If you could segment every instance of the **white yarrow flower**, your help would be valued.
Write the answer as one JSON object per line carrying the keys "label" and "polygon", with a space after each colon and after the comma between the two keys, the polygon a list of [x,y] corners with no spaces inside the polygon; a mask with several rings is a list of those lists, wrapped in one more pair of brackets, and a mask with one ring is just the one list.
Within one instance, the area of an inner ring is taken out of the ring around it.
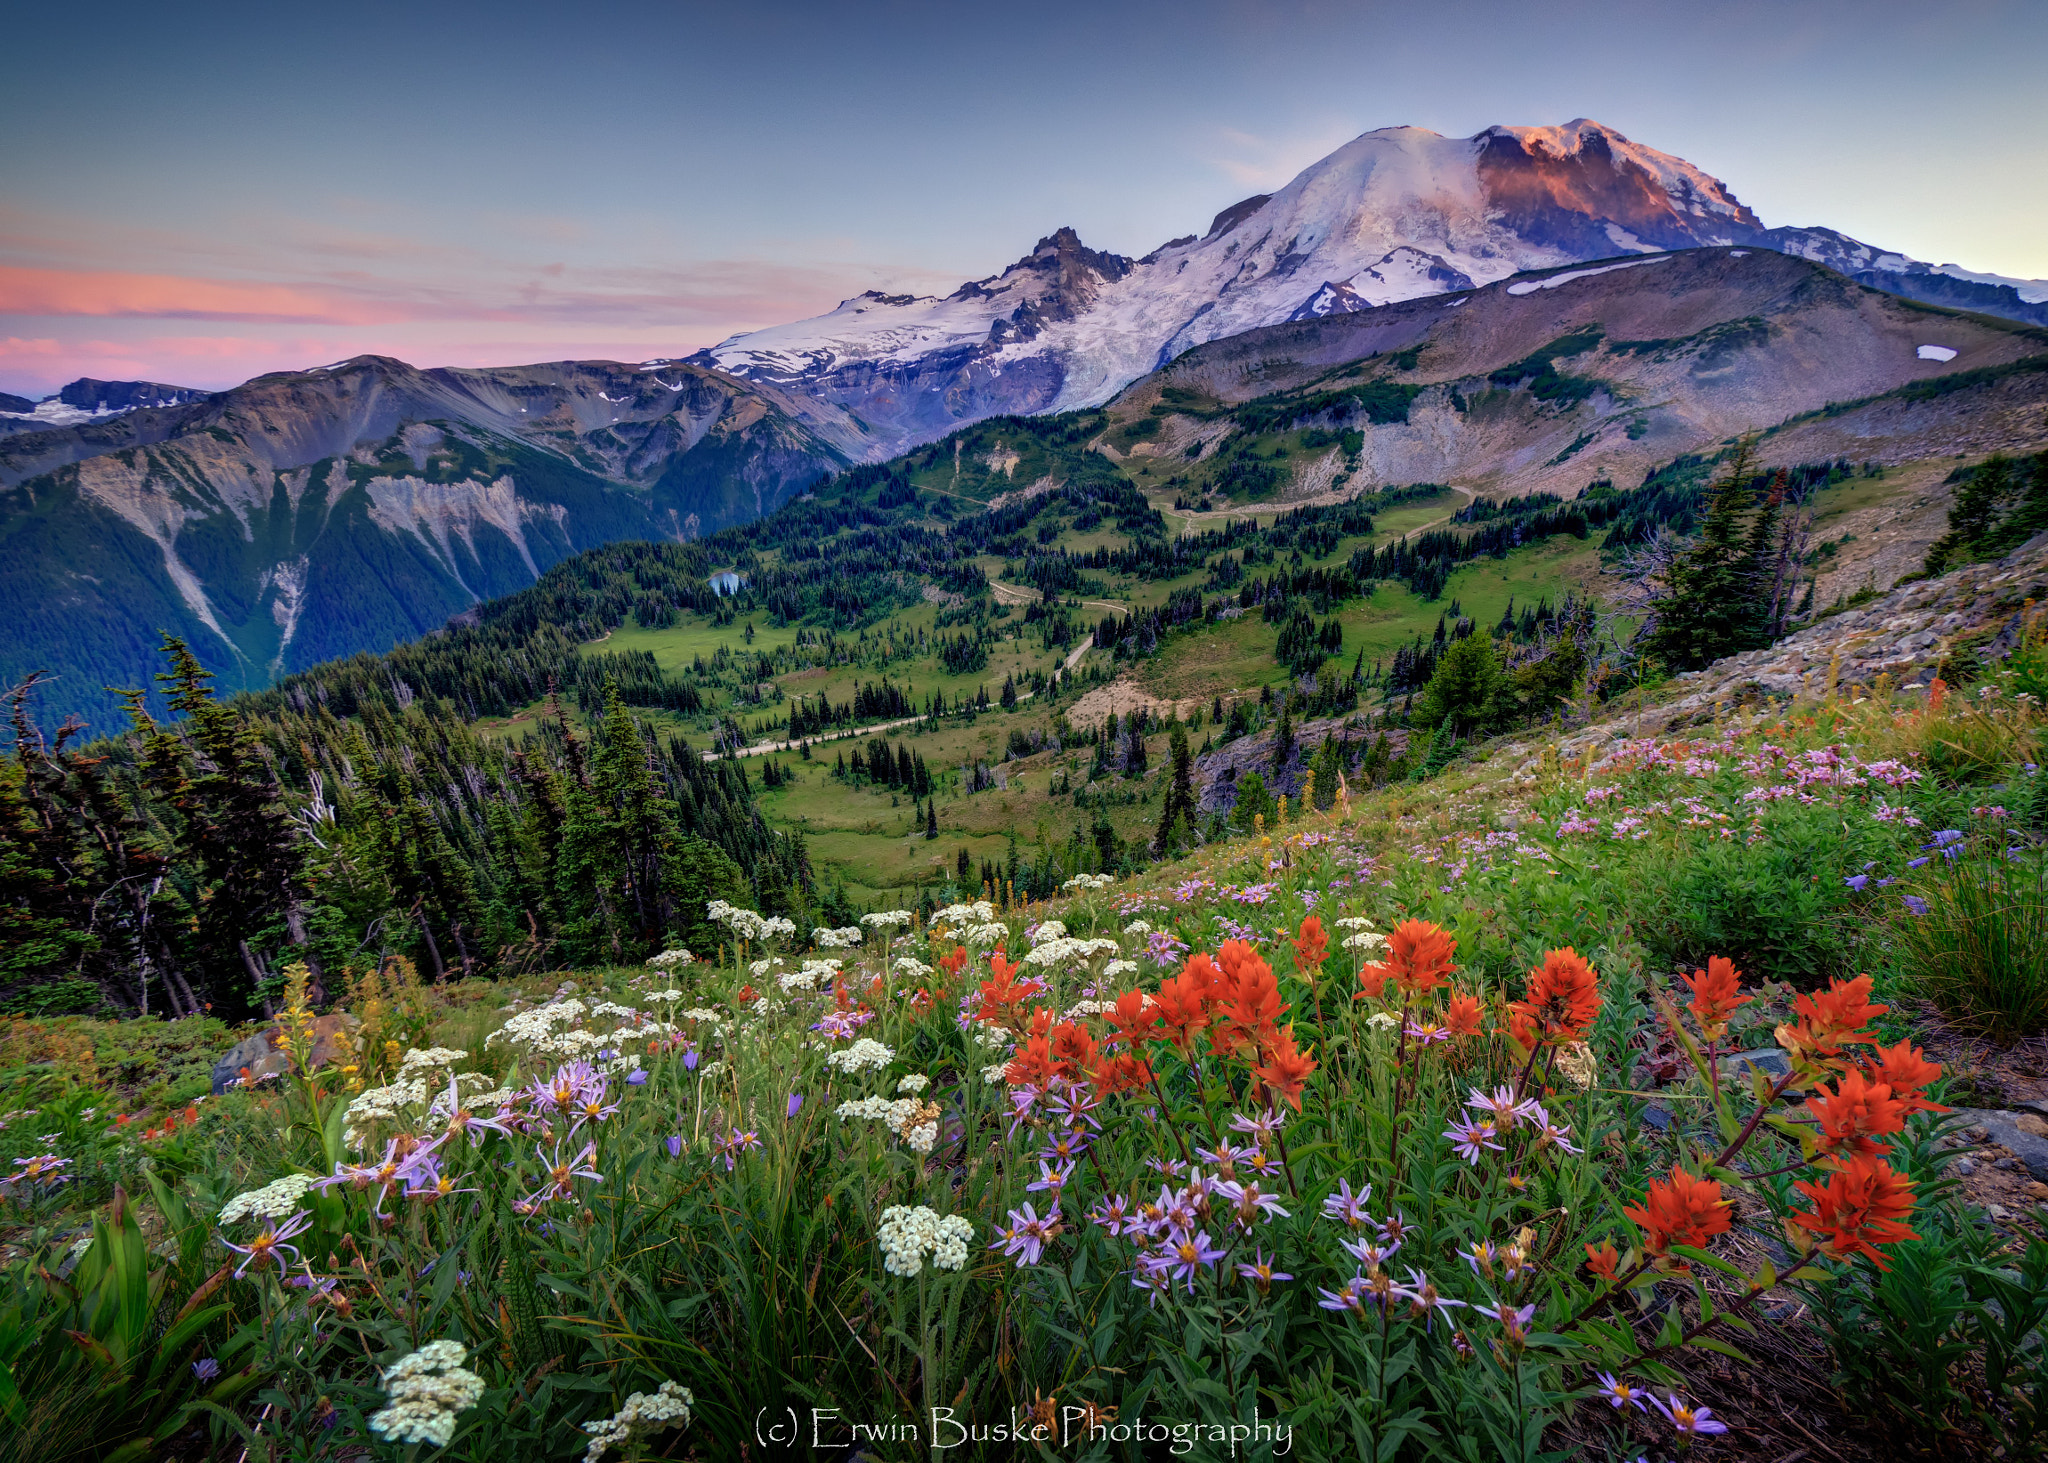
{"label": "white yarrow flower", "polygon": [[467,1353],[462,1345],[452,1340],[438,1340],[412,1353],[381,1373],[390,1405],[369,1418],[369,1430],[395,1443],[428,1443],[445,1448],[452,1438],[458,1414],[476,1405],[485,1390],[481,1377],[461,1367]]}

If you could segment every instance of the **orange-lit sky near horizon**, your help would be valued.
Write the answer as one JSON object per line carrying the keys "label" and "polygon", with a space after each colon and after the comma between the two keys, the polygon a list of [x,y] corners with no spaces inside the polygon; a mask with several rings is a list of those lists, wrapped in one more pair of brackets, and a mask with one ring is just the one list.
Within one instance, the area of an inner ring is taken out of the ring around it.
{"label": "orange-lit sky near horizon", "polygon": [[2048,111],[2039,101],[2048,4],[1979,0],[1939,7],[1894,3],[1499,4],[1149,3],[999,7],[930,4],[563,7],[367,4],[344,10],[250,5],[139,6],[116,1],[81,19],[17,6],[6,27],[18,65],[0,103],[0,390],[38,398],[79,375],[212,387],[375,350],[426,365],[682,355],[734,332],[818,313],[865,288],[928,293],[996,272],[1061,224],[1095,247],[1140,255],[1370,128],[1407,123],[1451,134],[1590,116],[1717,175],[1770,224],[1822,224],[1922,259],[2030,278],[2048,275]]}

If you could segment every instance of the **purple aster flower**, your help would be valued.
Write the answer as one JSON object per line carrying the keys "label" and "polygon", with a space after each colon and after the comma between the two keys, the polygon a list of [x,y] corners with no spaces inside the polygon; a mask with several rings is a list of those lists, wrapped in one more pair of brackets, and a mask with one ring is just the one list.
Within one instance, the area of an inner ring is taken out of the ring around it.
{"label": "purple aster flower", "polygon": [[1109,1236],[1116,1237],[1128,1231],[1134,1231],[1141,1227],[1135,1221],[1127,1198],[1121,1194],[1102,1198],[1088,1216],[1090,1222],[1102,1227]]}
{"label": "purple aster flower", "polygon": [[1273,1217],[1289,1217],[1291,1212],[1282,1207],[1276,1194],[1264,1192],[1256,1180],[1248,1183],[1226,1181],[1215,1184],[1214,1193],[1234,1207],[1236,1224],[1249,1231],[1256,1217],[1261,1223],[1270,1223]]}
{"label": "purple aster flower", "polygon": [[1076,1083],[1048,1094],[1045,1099],[1045,1106],[1053,1117],[1070,1128],[1086,1127],[1100,1132],[1101,1124],[1093,1115],[1101,1100],[1090,1084]]}
{"label": "purple aster flower", "polygon": [[1295,1278],[1292,1274],[1276,1271],[1271,1260],[1260,1251],[1255,1253],[1255,1260],[1249,1263],[1241,1262],[1237,1266],[1240,1277],[1256,1284],[1262,1293],[1269,1292],[1271,1285],[1277,1282],[1287,1282]]}
{"label": "purple aster flower", "polygon": [[1031,1202],[1027,1201],[1020,1208],[1009,1210],[1010,1227],[999,1231],[997,1239],[988,1248],[1003,1250],[1006,1255],[1016,1257],[1018,1268],[1038,1264],[1042,1258],[1044,1246],[1060,1232],[1057,1213],[1040,1218]]}
{"label": "purple aster flower", "polygon": [[1339,1242],[1342,1248],[1369,1270],[1379,1268],[1401,1247],[1397,1244],[1388,1246],[1371,1239],[1361,1238]]}
{"label": "purple aster flower", "polygon": [[1239,1148],[1224,1142],[1214,1149],[1197,1146],[1194,1151],[1197,1159],[1212,1166],[1225,1173],[1230,1172],[1235,1166],[1257,1150],[1251,1147]]}
{"label": "purple aster flower", "polygon": [[745,1152],[760,1150],[764,1145],[755,1130],[739,1130],[736,1126],[731,1129],[728,1137],[715,1141],[713,1145],[714,1156],[724,1157],[728,1173],[735,1170],[739,1156]]}
{"label": "purple aster flower", "polygon": [[1086,1130],[1068,1130],[1056,1130],[1045,1145],[1037,1151],[1037,1157],[1057,1163],[1066,1163],[1074,1161],[1085,1154],[1089,1145],[1089,1136]]}
{"label": "purple aster flower", "polygon": [[1443,1136],[1452,1140],[1454,1153],[1476,1166],[1484,1151],[1504,1152],[1503,1146],[1492,1141],[1495,1134],[1495,1125],[1491,1119],[1469,1119],[1452,1124],[1452,1128],[1445,1130]]}
{"label": "purple aster flower", "polygon": [[1173,1278],[1185,1280],[1191,1292],[1197,1269],[1211,1266],[1226,1258],[1227,1251],[1212,1246],[1205,1230],[1170,1241],[1166,1247],[1170,1257],[1170,1267]]}
{"label": "purple aster flower", "polygon": [[547,1201],[574,1198],[572,1180],[578,1177],[601,1181],[603,1176],[588,1166],[595,1156],[595,1143],[588,1143],[574,1158],[564,1159],[557,1141],[552,1159],[536,1145],[535,1152],[542,1164],[547,1180],[541,1188],[523,1201],[531,1207]]}
{"label": "purple aster flower", "polygon": [[1056,1166],[1041,1159],[1039,1164],[1040,1172],[1039,1178],[1026,1185],[1026,1192],[1050,1191],[1056,1201],[1065,1184],[1070,1180],[1076,1165],[1070,1160]]}
{"label": "purple aster flower", "polygon": [[1425,1319],[1426,1330],[1432,1330],[1435,1312],[1456,1307],[1465,1307],[1467,1303],[1442,1296],[1425,1275],[1414,1269],[1408,1268],[1409,1284],[1404,1287],[1394,1287],[1393,1296],[1411,1302],[1410,1318]]}
{"label": "purple aster flower", "polygon": [[307,1211],[298,1211],[282,1223],[268,1222],[261,1233],[248,1245],[238,1245],[223,1238],[222,1243],[228,1248],[246,1256],[234,1273],[239,1279],[251,1265],[259,1266],[267,1261],[275,1261],[281,1273],[287,1268],[281,1254],[288,1251],[296,1261],[304,1261],[300,1251],[288,1242],[311,1226],[311,1217]]}
{"label": "purple aster flower", "polygon": [[570,1130],[571,1136],[586,1123],[601,1124],[620,1110],[619,1103],[606,1103],[607,1086],[601,1080],[583,1087],[574,1102],[563,1107],[573,1118]]}
{"label": "purple aster flower", "polygon": [[1270,1109],[1255,1116],[1235,1114],[1229,1126],[1231,1130],[1251,1136],[1255,1144],[1263,1145],[1265,1139],[1279,1133],[1285,1120]]}
{"label": "purple aster flower", "polygon": [[1650,1400],[1667,1418],[1678,1432],[1685,1435],[1717,1434],[1729,1432],[1727,1425],[1712,1417],[1709,1409],[1704,1406],[1694,1407],[1679,1401],[1673,1393],[1666,1402],[1651,1393]]}
{"label": "purple aster flower", "polygon": [[1473,1110],[1483,1110],[1490,1113],[1497,1133],[1511,1132],[1519,1121],[1534,1121],[1541,1117],[1542,1109],[1534,1098],[1517,1101],[1511,1088],[1498,1085],[1490,1096],[1477,1088],[1473,1089],[1465,1106]]}
{"label": "purple aster flower", "polygon": [[1354,1195],[1347,1179],[1340,1179],[1338,1190],[1323,1200],[1323,1213],[1337,1219],[1353,1229],[1360,1229],[1373,1222],[1364,1207],[1371,1193],[1371,1185],[1367,1184]]}
{"label": "purple aster flower", "polygon": [[1319,1308],[1363,1314],[1364,1276],[1355,1276],[1335,1292],[1319,1289]]}
{"label": "purple aster flower", "polygon": [[1459,1256],[1464,1259],[1475,1275],[1484,1278],[1491,1278],[1495,1264],[1501,1262],[1503,1250],[1487,1241],[1481,1240],[1474,1243],[1470,1251],[1458,1251]]}
{"label": "purple aster flower", "polygon": [[1643,1398],[1649,1394],[1624,1380],[1619,1380],[1609,1373],[1601,1372],[1598,1376],[1600,1387],[1597,1395],[1604,1397],[1614,1409],[1619,1410],[1632,1405],[1639,1411],[1648,1411]]}
{"label": "purple aster flower", "polygon": [[192,1362],[191,1369],[194,1377],[201,1382],[215,1380],[220,1374],[220,1366],[216,1358],[205,1357]]}
{"label": "purple aster flower", "polygon": [[1506,1329],[1510,1339],[1518,1341],[1522,1339],[1527,1327],[1532,1323],[1536,1310],[1534,1303],[1517,1308],[1505,1302],[1497,1302],[1488,1313]]}

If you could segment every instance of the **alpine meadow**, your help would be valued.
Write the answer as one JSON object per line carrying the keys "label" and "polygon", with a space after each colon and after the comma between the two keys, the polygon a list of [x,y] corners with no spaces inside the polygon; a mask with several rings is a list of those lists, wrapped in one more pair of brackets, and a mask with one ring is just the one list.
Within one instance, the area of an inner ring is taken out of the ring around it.
{"label": "alpine meadow", "polygon": [[[1058,17],[1048,37],[808,8],[631,19],[644,39],[480,37],[421,72],[416,162],[438,181],[364,171],[309,135],[302,161],[221,90],[115,108],[190,126],[204,187],[176,204],[116,149],[41,155],[0,233],[0,1462],[2034,1459],[2048,1454],[2048,281],[1933,263],[1820,226],[1776,226],[1686,159],[1591,121],[1356,135],[1284,180],[1269,162],[1202,164],[1259,190],[1147,254],[1060,226],[1000,271],[957,286],[860,260],[941,260],[1037,195],[1039,177],[994,118],[1066,136],[1156,100],[1156,59],[1098,53],[1130,16]],[[1368,17],[1398,47],[1417,23],[1389,9],[1211,17],[1157,43],[1204,70],[1243,46],[1247,87],[1269,43],[1307,75]],[[1198,198],[1172,151],[1062,159],[1083,219]],[[884,211],[844,201],[897,187],[952,105],[978,158],[973,194],[908,191]],[[342,101],[304,58],[333,47],[323,20],[221,39],[282,69],[259,84]],[[1487,41],[1448,95],[1567,66],[1557,40]],[[1731,123],[1617,100],[1696,155],[1758,158]],[[1768,190],[1867,165],[1847,126],[1770,163]],[[1241,101],[1182,90],[1188,155],[1267,144],[1232,128]],[[1834,106],[1866,104],[1812,58],[1758,63]],[[1691,34],[1673,17],[1600,41],[1649,65]],[[616,111],[566,172],[541,123]],[[581,341],[632,343],[653,358],[489,363]],[[720,67],[758,68],[763,109],[743,128]],[[1947,38],[1885,61],[1888,86],[1946,64]],[[832,113],[855,74],[905,115]],[[74,202],[133,191],[133,217],[95,225]]]}

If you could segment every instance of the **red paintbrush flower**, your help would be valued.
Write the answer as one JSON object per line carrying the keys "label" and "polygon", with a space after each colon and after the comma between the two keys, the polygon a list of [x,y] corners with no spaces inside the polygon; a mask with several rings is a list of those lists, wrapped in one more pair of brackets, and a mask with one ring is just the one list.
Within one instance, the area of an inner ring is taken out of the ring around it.
{"label": "red paintbrush flower", "polygon": [[1581,1040],[1601,1007],[1597,978],[1584,958],[1570,947],[1548,952],[1542,965],[1532,970],[1524,999],[1509,1004],[1514,1016],[1510,1029],[1520,1045],[1532,1048],[1538,1040],[1554,1046]]}
{"label": "red paintbrush flower", "polygon": [[1833,1091],[1823,1088],[1805,1105],[1818,1121],[1820,1129],[1819,1151],[1829,1154],[1847,1153],[1858,1156],[1874,1156],[1883,1152],[1885,1145],[1874,1140],[1902,1131],[1909,1108],[1892,1097],[1889,1086],[1869,1083],[1861,1072],[1852,1071],[1840,1076]]}
{"label": "red paintbrush flower", "polygon": [[1134,1051],[1160,1035],[1160,1014],[1157,1005],[1141,992],[1129,991],[1119,996],[1107,1018],[1115,1029],[1112,1040],[1127,1043]]}
{"label": "red paintbrush flower", "polygon": [[1296,956],[1296,971],[1311,982],[1318,976],[1327,956],[1328,942],[1324,928],[1318,916],[1311,914],[1304,918],[1293,944]]}
{"label": "red paintbrush flower", "polygon": [[1794,1214],[1790,1221],[1822,1237],[1822,1250],[1834,1258],[1847,1259],[1859,1254],[1868,1254],[1881,1271],[1891,1268],[1876,1246],[1919,1237],[1903,1221],[1913,1209],[1912,1182],[1894,1173],[1881,1157],[1856,1156],[1830,1174],[1825,1185],[1802,1180],[1793,1185],[1812,1201],[1813,1211]]}
{"label": "red paintbrush flower", "polygon": [[1754,998],[1740,994],[1740,972],[1724,957],[1712,956],[1705,970],[1681,976],[1694,994],[1689,1008],[1709,1040],[1716,1040],[1725,1033],[1730,1017],[1740,1005],[1749,1003]]}
{"label": "red paintbrush flower", "polygon": [[1482,1008],[1477,998],[1466,994],[1455,994],[1449,999],[1444,1018],[1444,1027],[1455,1037],[1476,1037],[1482,1033]]}
{"label": "red paintbrush flower", "polygon": [[1264,1061],[1253,1068],[1253,1075],[1270,1090],[1284,1098],[1299,1112],[1307,1079],[1319,1065],[1308,1053],[1296,1051],[1291,1023],[1277,1033],[1265,1053]]}
{"label": "red paintbrush flower", "polygon": [[1722,1200],[1719,1183],[1692,1176],[1679,1165],[1674,1165],[1667,1180],[1651,1180],[1642,1207],[1623,1211],[1644,1233],[1644,1249],[1651,1255],[1664,1256],[1673,1245],[1701,1246],[1714,1235],[1730,1230],[1729,1201]]}
{"label": "red paintbrush flower", "polygon": [[1876,1046],[1876,1037],[1865,1027],[1878,1015],[1888,1011],[1889,1006],[1870,1003],[1871,977],[1862,974],[1850,981],[1835,979],[1825,991],[1794,998],[1795,1022],[1777,1027],[1778,1042],[1797,1060],[1812,1066],[1845,1066],[1848,1062],[1842,1048],[1856,1044]]}
{"label": "red paintbrush flower", "polygon": [[1906,1040],[1890,1048],[1879,1048],[1876,1063],[1865,1062],[1861,1070],[1872,1083],[1882,1083],[1890,1088],[1894,1099],[1903,1105],[1906,1111],[1951,1112],[1951,1108],[1935,1103],[1924,1096],[1924,1089],[1941,1076],[1942,1065],[1925,1060],[1920,1048],[1914,1047]]}
{"label": "red paintbrush flower", "polygon": [[1389,980],[1409,999],[1441,987],[1454,967],[1456,940],[1434,923],[1408,919],[1388,934],[1386,961],[1365,966],[1360,973],[1361,996],[1378,995]]}

